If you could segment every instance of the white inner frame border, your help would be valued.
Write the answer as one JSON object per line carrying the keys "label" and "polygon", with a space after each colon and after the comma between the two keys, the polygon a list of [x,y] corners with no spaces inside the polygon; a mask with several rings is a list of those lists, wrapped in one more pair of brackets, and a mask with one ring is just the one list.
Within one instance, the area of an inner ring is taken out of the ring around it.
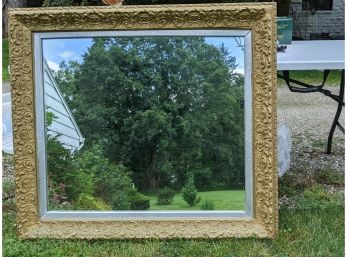
{"label": "white inner frame border", "polygon": [[[252,59],[252,34],[250,30],[213,29],[198,29],[192,30],[128,30],[110,31],[56,32],[33,32],[34,68],[35,120],[36,132],[36,141],[38,176],[38,208],[40,220],[69,220],[73,219],[104,220],[122,220],[127,219],[148,220],[159,219],[204,218],[208,219],[217,218],[249,218],[254,218],[253,197],[253,112]],[[236,211],[131,211],[73,211],[61,210],[48,211],[47,176],[47,159],[45,135],[45,113],[43,71],[42,44],[43,39],[83,38],[102,37],[144,37],[147,36],[190,36],[213,37],[244,37],[244,119],[245,151],[245,202],[246,210]]]}

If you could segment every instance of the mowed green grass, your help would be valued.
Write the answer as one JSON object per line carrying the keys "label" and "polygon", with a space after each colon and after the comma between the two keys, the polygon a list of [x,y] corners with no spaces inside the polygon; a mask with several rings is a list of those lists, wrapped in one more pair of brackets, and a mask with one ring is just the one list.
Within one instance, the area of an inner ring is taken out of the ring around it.
{"label": "mowed green grass", "polygon": [[280,229],[276,240],[250,238],[246,239],[203,239],[188,240],[184,239],[162,240],[81,240],[74,239],[66,240],[47,239],[21,240],[16,236],[15,225],[15,216],[7,214],[3,215],[3,256],[10,257],[45,257],[49,256],[60,257],[178,257],[182,256],[199,257],[208,257],[212,256],[221,257],[246,257],[250,256],[261,257],[288,257],[292,256],[301,257],[339,257],[344,256],[344,206],[332,206],[328,208],[293,210],[285,209],[280,211]]}
{"label": "mowed green grass", "polygon": [[9,48],[8,41],[7,39],[3,39],[2,42],[2,80],[7,81],[9,80],[8,66],[9,64]]}
{"label": "mowed green grass", "polygon": [[157,196],[148,196],[151,198],[150,203],[150,210],[201,210],[201,206],[204,202],[208,200],[213,201],[215,206],[214,210],[245,210],[245,190],[224,190],[222,191],[213,191],[199,192],[198,194],[201,198],[200,202],[194,206],[190,206],[186,203],[181,194],[176,194],[171,205],[157,205]]}
{"label": "mowed green grass", "polygon": [[[293,79],[312,85],[321,85],[322,83],[323,75],[323,71],[317,70],[310,70],[306,71],[290,71],[290,77]],[[331,70],[325,84],[327,87],[327,85],[332,86],[338,86],[340,85],[341,77],[341,71],[337,70]],[[285,81],[282,79],[278,79],[278,85],[286,85]]]}

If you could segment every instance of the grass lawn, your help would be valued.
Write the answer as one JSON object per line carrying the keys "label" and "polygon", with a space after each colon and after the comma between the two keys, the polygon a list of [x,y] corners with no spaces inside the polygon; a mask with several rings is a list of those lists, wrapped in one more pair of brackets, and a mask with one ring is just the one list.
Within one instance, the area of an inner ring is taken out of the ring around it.
{"label": "grass lawn", "polygon": [[[280,206],[279,217],[279,233],[275,240],[250,238],[244,239],[233,238],[229,239],[199,239],[192,240],[184,239],[162,240],[80,240],[76,239],[64,240],[51,239],[23,240],[18,238],[16,234],[14,202],[3,201],[3,256],[10,257],[45,257],[49,256],[60,257],[167,257],[207,257],[211,256],[222,257],[243,257],[247,256],[264,257],[338,257],[344,256],[344,199],[342,191],[344,187],[344,174],[324,170],[319,173],[307,175],[311,176],[306,179],[298,176],[306,173],[300,169],[295,175],[285,174],[279,182],[279,194],[283,202]],[[221,192],[200,192],[203,202],[205,197],[212,197],[221,196]],[[327,186],[334,186],[338,191],[326,191]],[[5,185],[5,195],[14,190]],[[231,191],[225,191],[227,196],[231,196]]]}
{"label": "grass lawn", "polygon": [[[275,240],[250,238],[244,239],[233,238],[229,239],[199,239],[192,240],[184,239],[162,240],[81,240],[75,239],[65,240],[49,239],[23,240],[16,237],[15,214],[12,208],[6,208],[13,211],[3,211],[3,256],[10,257],[45,257],[49,256],[60,257],[161,257],[207,257],[211,256],[222,257],[243,257],[247,256],[264,257],[344,257],[344,201],[343,194],[338,191],[325,191],[326,187],[320,184],[324,181],[326,185],[334,185],[339,189],[344,187],[344,175],[327,171],[310,178],[307,182],[286,174],[279,182],[279,196],[289,196],[288,201],[284,201],[280,206],[279,217],[279,233]],[[204,196],[201,191],[202,200],[206,196],[213,197],[220,192],[209,192]],[[9,205],[13,207],[13,203],[4,202],[3,207]],[[231,191],[227,191],[226,195],[231,195]]]}
{"label": "grass lawn", "polygon": [[[314,70],[310,70],[308,71],[290,71],[290,77],[293,79],[309,84],[315,85],[319,85],[322,83],[323,73],[322,71]],[[341,71],[335,70],[331,71],[330,71],[329,75],[325,84],[326,85],[334,86],[338,86],[340,85],[341,75]],[[278,78],[278,85],[286,85],[284,80]]]}
{"label": "grass lawn", "polygon": [[148,196],[151,198],[150,202],[150,206],[151,206],[149,210],[201,210],[201,206],[204,201],[209,200],[213,201],[215,205],[215,210],[245,210],[245,190],[224,190],[222,191],[213,191],[201,192],[197,193],[201,196],[201,201],[197,204],[195,206],[191,207],[186,203],[181,194],[176,194],[171,205],[164,205],[166,206],[157,205],[157,196]]}
{"label": "grass lawn", "polygon": [[9,80],[8,66],[9,64],[9,50],[8,41],[7,39],[3,39],[2,42],[2,80],[7,81]]}
{"label": "grass lawn", "polygon": [[110,257],[115,256],[134,257],[143,256],[154,257],[171,256],[176,257],[183,256],[198,257],[217,256],[221,257],[234,256],[280,257],[284,256],[309,257],[327,257],[344,256],[344,207],[339,204],[326,205],[321,203],[316,208],[290,209],[284,209],[280,211],[280,229],[278,237],[274,240],[262,239],[218,239],[186,240],[182,239],[172,240],[138,240],[134,241],[124,240],[96,240],[92,241],[82,240],[57,240],[51,239],[29,240],[19,240],[15,233],[15,218],[13,214],[5,214],[3,218],[3,256],[10,257],[27,257],[31,256],[40,257],[52,256],[57,257]]}

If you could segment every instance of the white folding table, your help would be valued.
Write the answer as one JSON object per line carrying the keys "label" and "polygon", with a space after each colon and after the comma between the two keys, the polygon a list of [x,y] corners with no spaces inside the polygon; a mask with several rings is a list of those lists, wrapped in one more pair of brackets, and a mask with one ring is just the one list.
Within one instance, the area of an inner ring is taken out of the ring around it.
{"label": "white folding table", "polygon": [[[278,77],[284,79],[291,92],[306,93],[319,92],[335,100],[338,104],[336,113],[329,133],[327,145],[327,154],[331,153],[332,140],[334,132],[337,126],[344,134],[344,128],[338,121],[344,105],[344,72],[345,68],[344,55],[344,40],[311,40],[307,41],[293,41],[291,45],[288,45],[286,51],[277,53],[277,63]],[[323,82],[319,85],[310,85],[300,81],[290,78],[290,71],[296,70],[323,70]],[[324,89],[325,82],[329,74],[330,70],[341,70],[341,78],[339,94],[338,95],[332,94],[330,90]]]}

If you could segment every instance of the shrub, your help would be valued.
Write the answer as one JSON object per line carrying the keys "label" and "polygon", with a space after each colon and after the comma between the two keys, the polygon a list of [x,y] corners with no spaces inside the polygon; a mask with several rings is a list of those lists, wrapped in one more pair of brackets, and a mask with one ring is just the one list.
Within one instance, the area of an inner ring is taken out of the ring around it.
{"label": "shrub", "polygon": [[123,192],[129,197],[131,193],[134,189],[132,180],[130,176],[131,172],[127,168],[122,165],[108,164],[104,169],[97,172],[96,183],[96,195],[104,199],[105,201],[110,202],[114,197],[114,196]]}
{"label": "shrub", "polygon": [[149,198],[133,189],[132,191],[128,192],[124,191],[120,191],[119,193],[112,196],[112,209],[115,210],[146,210],[150,208],[150,198]]}
{"label": "shrub", "polygon": [[[64,195],[59,192],[57,185],[65,185],[65,193],[69,202],[77,202],[80,208],[95,209],[107,208],[117,210],[122,210],[139,209],[144,210],[149,208],[150,204],[150,200],[136,191],[132,182],[131,173],[127,168],[122,165],[111,163],[104,155],[101,145],[96,143],[73,155],[61,145],[57,138],[49,138],[50,149],[54,149],[54,153],[59,153],[59,155],[49,155],[49,172],[52,188],[52,199],[56,200],[57,196]],[[54,201],[51,203],[60,203],[64,201],[59,198],[58,201]],[[65,169],[64,164],[69,166]]]}
{"label": "shrub", "polygon": [[134,191],[130,196],[130,204],[131,210],[146,210],[150,208],[150,198],[136,191]]}
{"label": "shrub", "polygon": [[119,193],[112,195],[112,201],[111,199],[112,205],[112,209],[115,210],[130,210],[131,206],[130,198],[129,193],[124,191],[120,191]]}
{"label": "shrub", "polygon": [[157,198],[157,205],[170,205],[173,201],[173,199],[175,195],[175,191],[172,189],[168,187],[164,187],[164,188],[159,190]]}
{"label": "shrub", "polygon": [[78,198],[77,202],[76,203],[76,208],[80,209],[95,210],[111,210],[111,206],[107,204],[101,199],[97,197],[95,197],[85,193],[81,193]]}
{"label": "shrub", "polygon": [[197,194],[198,192],[197,188],[195,186],[194,181],[194,177],[191,175],[188,180],[186,184],[184,186],[182,192],[183,198],[190,206],[194,206],[195,204],[199,203],[201,199],[199,195]]}
{"label": "shrub", "polygon": [[52,209],[60,209],[60,205],[64,202],[67,202],[68,199],[67,198],[65,190],[65,185],[61,183],[60,184],[56,184],[52,179],[48,179],[48,188],[49,208]]}
{"label": "shrub", "polygon": [[114,210],[130,210],[130,193],[134,190],[130,171],[122,165],[112,163],[103,155],[103,151],[101,145],[96,143],[77,155],[75,162],[75,165],[80,172],[87,174],[91,174],[93,177],[94,193],[92,195],[99,197],[111,205]]}
{"label": "shrub", "polygon": [[[67,148],[66,150],[57,137],[48,136],[47,141],[47,159],[49,182],[54,186],[65,185],[65,190],[66,196],[68,201],[76,201],[81,193],[86,193],[92,195],[94,191],[93,173],[89,172],[80,168],[76,163],[75,156]],[[52,190],[59,191],[59,188],[52,188]]]}
{"label": "shrub", "polygon": [[[94,186],[93,173],[85,169],[81,169],[80,165],[81,161],[68,149],[65,148],[59,140],[59,135],[54,136],[47,134],[47,162],[49,179],[48,183],[52,192],[52,196],[56,197],[52,203],[56,204],[60,203],[64,200],[69,202],[76,201],[81,193],[92,195],[94,191]],[[46,126],[49,128],[56,117],[53,112],[46,112]],[[59,196],[64,196],[65,198],[60,199]],[[62,184],[64,187],[64,191],[61,187]]]}
{"label": "shrub", "polygon": [[201,210],[213,210],[215,209],[215,205],[213,201],[211,200],[206,200],[202,203],[201,208]]}

